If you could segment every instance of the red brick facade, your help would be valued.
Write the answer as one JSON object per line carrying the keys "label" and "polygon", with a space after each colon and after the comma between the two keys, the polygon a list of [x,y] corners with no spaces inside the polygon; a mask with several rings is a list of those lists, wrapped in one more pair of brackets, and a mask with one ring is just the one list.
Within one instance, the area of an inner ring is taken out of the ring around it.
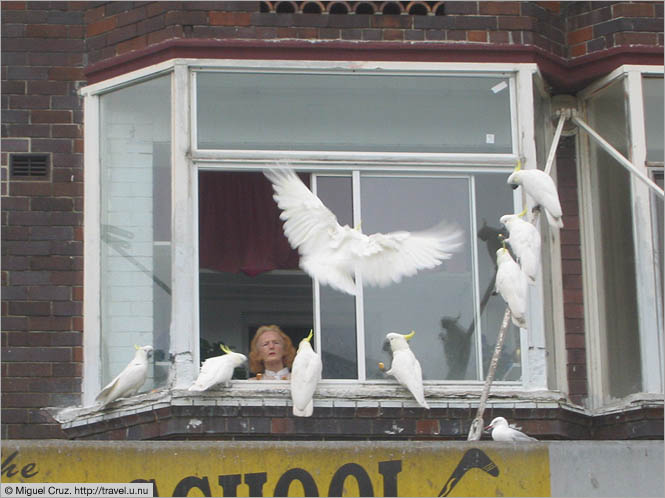
{"label": "red brick facade", "polygon": [[[175,56],[305,58],[375,58],[400,60],[537,62],[556,93],[571,93],[623,63],[663,63],[663,2],[117,2],[28,2],[2,2],[2,438],[64,438],[60,427],[42,408],[73,405],[80,402],[83,330],[83,114],[78,89],[88,83]],[[574,139],[563,139],[558,152],[558,177],[566,227],[562,232],[562,249],[568,385],[571,401],[581,404],[587,393],[579,224]],[[8,161],[14,152],[47,153],[51,164],[46,178],[11,179]],[[445,417],[413,421],[412,437],[439,433]],[[276,415],[272,418],[266,419],[265,433],[278,433],[294,422]],[[545,436],[564,437],[555,430],[543,430]],[[332,435],[345,433],[336,425]],[[334,6],[340,14],[325,12]]]}

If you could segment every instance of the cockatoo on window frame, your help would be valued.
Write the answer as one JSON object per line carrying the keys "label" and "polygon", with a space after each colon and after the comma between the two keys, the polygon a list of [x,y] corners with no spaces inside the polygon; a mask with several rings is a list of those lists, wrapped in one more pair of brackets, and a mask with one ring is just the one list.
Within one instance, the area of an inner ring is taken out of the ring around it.
{"label": "cockatoo on window frame", "polygon": [[351,295],[356,294],[355,273],[357,269],[362,276],[363,284],[382,287],[399,282],[406,276],[412,276],[421,270],[434,268],[463,246],[463,231],[444,223],[427,230],[414,232],[400,231],[367,235],[348,226],[340,226],[334,214],[305,186],[292,169],[282,167],[264,171],[265,176],[273,183],[274,198],[282,212],[280,217],[284,222],[284,232],[291,246],[300,252],[300,267],[320,283]]}
{"label": "cockatoo on window frame", "polygon": [[191,391],[204,391],[209,389],[218,384],[223,384],[228,388],[233,375],[234,369],[244,364],[247,360],[246,356],[240,353],[234,352],[224,345],[220,345],[220,349],[226,354],[206,359],[202,365],[196,381],[187,389]]}
{"label": "cockatoo on window frame", "polygon": [[497,250],[497,271],[495,285],[496,290],[502,297],[510,309],[512,322],[518,327],[523,328],[527,327],[526,315],[527,307],[527,298],[528,288],[527,279],[521,269],[504,246]]}
{"label": "cockatoo on window frame", "polygon": [[293,404],[293,412],[294,416],[308,417],[312,415],[313,411],[313,396],[318,383],[321,379],[322,373],[322,362],[320,356],[313,351],[310,341],[313,335],[313,330],[311,330],[308,336],[300,341],[298,349],[292,365],[290,381],[291,385],[291,396]]}
{"label": "cockatoo on window frame", "polygon": [[415,335],[415,330],[406,335],[395,333],[387,333],[386,338],[389,342],[392,353],[392,359],[391,368],[384,373],[394,376],[397,381],[408,389],[414,397],[418,404],[425,409],[430,409],[424,396],[421,365],[410,348],[407,342]]}
{"label": "cockatoo on window frame", "polygon": [[562,215],[562,211],[556,187],[551,176],[543,171],[536,169],[522,169],[520,161],[512,174],[508,178],[506,182],[516,188],[521,185],[528,196],[532,198],[535,203],[543,208],[549,224],[553,227],[559,228],[563,228]]}
{"label": "cockatoo on window frame", "polygon": [[540,259],[540,253],[541,243],[540,234],[535,226],[522,218],[526,213],[526,209],[519,214],[508,214],[501,217],[500,221],[507,229],[510,237],[504,240],[511,246],[513,252],[517,258],[520,266],[522,270],[528,278],[530,283],[534,283],[537,275]]}
{"label": "cockatoo on window frame", "polygon": [[106,405],[118,399],[135,395],[144,384],[148,376],[149,358],[153,350],[153,346],[147,345],[141,347],[135,346],[136,351],[133,359],[109,384],[104,387],[100,393],[96,396],[95,400]]}

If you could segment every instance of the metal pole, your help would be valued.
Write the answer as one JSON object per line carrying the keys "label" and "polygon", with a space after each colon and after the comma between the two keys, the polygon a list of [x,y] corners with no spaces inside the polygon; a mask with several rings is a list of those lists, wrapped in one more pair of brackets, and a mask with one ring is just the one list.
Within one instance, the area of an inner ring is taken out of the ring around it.
{"label": "metal pole", "polygon": [[615,159],[630,172],[649,186],[661,199],[665,199],[664,191],[654,182],[643,173],[636,168],[635,166],[610,144],[605,140],[582,119],[573,114],[571,120],[577,125],[583,129],[604,149]]}
{"label": "metal pole", "polygon": [[509,307],[506,307],[501,327],[498,334],[496,346],[491,360],[487,377],[481,396],[476,416],[471,425],[467,440],[469,441],[480,440],[484,424],[483,420],[483,415],[485,408],[491,385],[493,381],[495,373],[503,346],[506,332],[510,322],[511,313]]}
{"label": "metal pole", "polygon": [[566,110],[561,110],[559,116],[559,120],[557,126],[545,165],[544,172],[549,175],[550,174],[556,152],[560,139],[561,135],[566,119],[570,117]]}

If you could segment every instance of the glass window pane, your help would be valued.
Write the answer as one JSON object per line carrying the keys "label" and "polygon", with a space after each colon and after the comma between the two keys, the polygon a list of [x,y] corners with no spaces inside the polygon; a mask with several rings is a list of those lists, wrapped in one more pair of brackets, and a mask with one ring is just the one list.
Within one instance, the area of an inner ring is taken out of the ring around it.
{"label": "glass window pane", "polygon": [[445,334],[442,328],[442,320],[451,319],[462,324],[472,322],[474,314],[474,285],[469,241],[470,225],[470,181],[468,177],[425,178],[419,177],[378,177],[361,175],[361,209],[362,225],[364,233],[424,230],[444,220],[456,224],[465,231],[465,248],[432,270],[422,271],[397,283],[384,288],[364,286],[364,307],[366,374],[368,379],[381,379],[385,377],[378,367],[378,362],[391,363],[390,352],[383,349],[385,336],[388,332],[408,333],[412,329],[417,332],[409,345],[421,362],[424,379],[477,379],[474,335],[461,330],[460,326],[449,327]]}
{"label": "glass window pane", "polygon": [[[199,229],[200,357],[202,361],[209,357],[221,355],[219,344],[225,344],[233,350],[247,354],[250,349],[250,342],[259,326],[276,324],[290,337],[295,347],[313,326],[312,280],[298,268],[299,255],[290,246],[283,232],[279,209],[272,198],[273,192],[271,184],[261,173],[239,172],[199,172]],[[248,378],[249,371],[237,369],[235,378]]]}
{"label": "glass window pane", "polygon": [[[665,256],[663,243],[664,219],[664,206],[663,202],[659,197],[652,193],[652,205],[655,206],[655,219],[656,245],[658,249],[658,255],[657,262],[660,278],[660,290],[661,300],[664,296],[663,291],[663,257]],[[664,188],[664,176],[663,171],[659,171],[654,174],[654,180],[659,187]]]}
{"label": "glass window pane", "polygon": [[460,77],[433,75],[423,76],[340,73],[316,74],[231,72],[198,72],[197,77],[197,104],[198,148],[205,149],[297,150],[416,152],[465,152],[510,153],[512,149],[510,99],[506,77]]}
{"label": "glass window pane", "polygon": [[102,161],[101,206],[102,239],[101,248],[101,355],[102,385],[106,384],[121,371],[134,356],[134,345],[152,345],[156,351],[144,392],[164,383],[168,373],[169,332],[171,307],[171,186],[170,131],[170,76],[164,76],[103,95],[101,99],[101,156]]}
{"label": "glass window pane", "polygon": [[[333,289],[328,286],[323,285],[319,287],[320,295],[321,332],[323,369],[323,378],[336,379],[358,379],[357,357],[355,297]],[[352,177],[341,177],[317,176],[317,194],[323,202],[336,216],[340,224],[353,226]]]}
{"label": "glass window pane", "polygon": [[[479,284],[482,337],[483,378],[486,376],[496,343],[506,306],[500,295],[494,294],[496,271],[496,251],[502,246],[498,234],[508,234],[498,220],[502,215],[514,212],[512,190],[506,182],[507,174],[484,173],[475,175],[476,208],[478,267],[477,272]],[[521,379],[521,353],[519,329],[511,322],[505,336],[503,349],[495,373],[495,380],[517,381]]]}
{"label": "glass window pane", "polygon": [[665,130],[663,109],[665,109],[664,87],[662,78],[652,77],[645,77],[643,80],[643,88],[647,150],[647,160],[654,162],[664,162],[664,144]]}
{"label": "glass window pane", "polygon": [[[606,359],[609,390],[609,396],[618,398],[640,391],[642,385],[634,250],[630,174],[615,160],[591,140],[590,145],[590,155],[594,193],[592,201],[596,216],[594,222],[597,229],[602,292],[600,294],[606,344]],[[623,80],[619,80],[589,100],[589,124],[624,156],[628,156],[627,112]]]}

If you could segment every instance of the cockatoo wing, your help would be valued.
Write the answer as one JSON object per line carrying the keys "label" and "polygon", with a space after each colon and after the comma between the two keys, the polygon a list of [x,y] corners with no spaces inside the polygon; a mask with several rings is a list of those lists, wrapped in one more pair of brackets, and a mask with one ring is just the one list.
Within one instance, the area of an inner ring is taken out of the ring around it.
{"label": "cockatoo wing", "polygon": [[285,168],[276,168],[263,171],[265,175],[271,182],[275,193],[273,197],[281,211],[280,217],[284,222],[284,232],[292,247],[297,248],[302,255],[311,254],[330,247],[334,245],[333,235],[338,233],[341,229],[334,214],[325,206],[319,198],[310,191],[293,170]]}
{"label": "cockatoo wing", "polygon": [[144,383],[147,377],[148,364],[135,359],[97,395],[96,400],[106,404],[110,403],[120,398],[134,395]]}
{"label": "cockatoo wing", "polygon": [[204,391],[220,383],[228,383],[232,376],[236,366],[233,361],[233,359],[229,354],[223,355],[206,359],[202,365],[199,375],[194,383],[190,386],[188,390],[195,391]]}
{"label": "cockatoo wing", "polygon": [[304,349],[297,354],[292,365],[291,378],[291,395],[293,403],[293,411],[294,415],[307,417],[312,415],[313,411],[313,396],[322,373],[322,363],[320,357],[310,349]]}
{"label": "cockatoo wing", "polygon": [[522,328],[526,328],[527,292],[527,284],[525,275],[512,257],[508,256],[508,258],[499,261],[495,285],[497,290],[510,308],[512,320],[515,325]]}
{"label": "cockatoo wing", "polygon": [[420,406],[430,409],[425,399],[422,381],[422,370],[419,362],[411,350],[406,350],[393,351],[393,358],[390,370],[385,373],[394,376],[396,380],[410,391]]}
{"label": "cockatoo wing", "polygon": [[385,234],[377,233],[368,236],[363,240],[355,241],[352,250],[357,256],[357,266],[363,278],[363,283],[376,286],[384,286],[394,283],[400,282],[403,277],[415,275],[420,270],[434,268],[463,246],[463,231],[443,223],[432,229],[414,232],[398,231]]}

